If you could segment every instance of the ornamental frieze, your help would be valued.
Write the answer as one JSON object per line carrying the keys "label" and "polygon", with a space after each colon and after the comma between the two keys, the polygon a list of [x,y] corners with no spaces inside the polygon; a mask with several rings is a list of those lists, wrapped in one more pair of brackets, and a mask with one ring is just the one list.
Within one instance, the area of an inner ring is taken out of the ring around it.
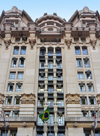
{"label": "ornamental frieze", "polygon": [[80,104],[80,95],[78,94],[66,94],[66,98],[65,96],[66,100],[66,104]]}
{"label": "ornamental frieze", "polygon": [[4,104],[5,95],[0,93],[0,104]]}
{"label": "ornamental frieze", "polygon": [[21,104],[35,104],[35,94],[22,94],[21,97]]}

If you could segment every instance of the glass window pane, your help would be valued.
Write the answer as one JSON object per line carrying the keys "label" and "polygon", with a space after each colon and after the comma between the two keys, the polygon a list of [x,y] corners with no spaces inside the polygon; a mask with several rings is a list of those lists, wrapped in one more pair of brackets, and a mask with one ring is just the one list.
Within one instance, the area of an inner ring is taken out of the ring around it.
{"label": "glass window pane", "polygon": [[21,55],[25,55],[26,53],[26,47],[21,47]]}
{"label": "glass window pane", "polygon": [[15,77],[16,73],[14,72],[10,72],[9,79],[15,79]]}
{"label": "glass window pane", "polygon": [[75,53],[76,55],[80,55],[81,54],[80,49],[80,47],[75,47]]}
{"label": "glass window pane", "polygon": [[87,47],[82,47],[82,51],[83,55],[87,55],[88,54]]}
{"label": "glass window pane", "polygon": [[18,77],[16,78],[20,79],[24,79],[23,78],[24,73],[22,72],[18,72]]}
{"label": "glass window pane", "polygon": [[19,53],[19,47],[14,47],[14,52],[13,53],[14,55],[18,55]]}
{"label": "glass window pane", "polygon": [[79,57],[78,59],[77,57],[76,62],[77,67],[82,67],[82,61]]}
{"label": "glass window pane", "polygon": [[78,72],[77,75],[78,75],[78,79],[84,79],[84,77],[83,72]]}

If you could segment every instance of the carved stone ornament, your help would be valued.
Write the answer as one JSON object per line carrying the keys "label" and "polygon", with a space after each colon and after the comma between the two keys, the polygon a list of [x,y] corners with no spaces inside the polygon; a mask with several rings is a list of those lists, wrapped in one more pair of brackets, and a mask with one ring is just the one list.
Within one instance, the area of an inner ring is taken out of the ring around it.
{"label": "carved stone ornament", "polygon": [[66,94],[66,103],[69,104],[80,104],[80,95],[78,94]]}
{"label": "carved stone ornament", "polygon": [[97,39],[90,39],[90,43],[93,48],[94,50],[96,45]]}
{"label": "carved stone ornament", "polygon": [[25,122],[23,122],[23,127],[26,127],[27,125],[27,123]]}
{"label": "carved stone ornament", "polygon": [[30,46],[31,44],[31,48],[32,50],[34,46],[36,42],[36,41],[35,37],[34,39],[30,38],[29,40]]}
{"label": "carved stone ornament", "polygon": [[6,48],[7,50],[11,42],[11,39],[10,38],[6,38],[5,37],[4,42],[6,46]]}
{"label": "carved stone ornament", "polygon": [[96,97],[98,105],[99,103],[100,105],[100,94],[97,94]]}
{"label": "carved stone ornament", "polygon": [[35,94],[22,94],[21,97],[21,104],[35,104]]}
{"label": "carved stone ornament", "polygon": [[65,39],[65,42],[68,48],[69,50],[72,42],[72,39],[71,38],[69,39]]}
{"label": "carved stone ornament", "polygon": [[0,94],[0,104],[3,104],[4,103],[5,95],[4,94]]}

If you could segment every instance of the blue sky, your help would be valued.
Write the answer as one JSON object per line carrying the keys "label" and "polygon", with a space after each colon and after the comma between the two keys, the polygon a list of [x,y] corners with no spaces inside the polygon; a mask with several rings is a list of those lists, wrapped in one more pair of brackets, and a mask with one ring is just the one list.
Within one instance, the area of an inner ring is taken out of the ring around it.
{"label": "blue sky", "polygon": [[22,10],[24,9],[31,17],[35,22],[35,19],[40,17],[45,13],[47,12],[49,14],[53,14],[54,12],[58,14],[57,15],[61,17],[66,19],[68,21],[69,19],[73,14],[76,10],[80,10],[83,9],[84,6],[88,6],[90,10],[96,11],[97,10],[98,10],[100,14],[100,0],[0,0],[0,15],[4,9],[5,11],[10,10],[13,6],[17,6],[18,8],[18,9]]}

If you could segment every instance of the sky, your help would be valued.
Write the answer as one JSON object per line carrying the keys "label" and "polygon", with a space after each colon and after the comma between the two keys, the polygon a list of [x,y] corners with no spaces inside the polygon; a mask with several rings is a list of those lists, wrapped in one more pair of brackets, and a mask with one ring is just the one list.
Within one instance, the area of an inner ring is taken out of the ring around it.
{"label": "sky", "polygon": [[96,11],[98,10],[100,14],[100,0],[0,0],[0,16],[3,10],[5,11],[9,10],[14,6],[15,6],[19,9],[21,10],[25,10],[33,20],[34,22],[35,20],[35,19],[40,17],[43,16],[44,13],[50,14],[57,13],[57,15],[61,17],[66,19],[66,21],[68,21],[72,15],[73,15],[76,10],[81,10],[85,7],[83,6],[88,6],[90,10]]}

